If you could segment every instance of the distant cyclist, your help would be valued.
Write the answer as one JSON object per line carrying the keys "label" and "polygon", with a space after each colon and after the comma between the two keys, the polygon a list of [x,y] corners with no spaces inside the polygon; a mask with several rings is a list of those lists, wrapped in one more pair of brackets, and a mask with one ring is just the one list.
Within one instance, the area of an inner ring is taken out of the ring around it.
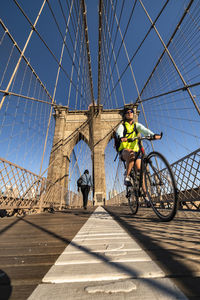
{"label": "distant cyclist", "polygon": [[[121,159],[126,162],[126,170],[125,174],[124,183],[127,186],[131,186],[131,182],[130,173],[134,165],[134,159],[137,158],[136,161],[136,166],[137,170],[140,170],[141,164],[141,160],[138,152],[139,150],[138,141],[136,140],[133,142],[128,142],[127,139],[130,138],[134,138],[138,136],[140,132],[141,133],[145,136],[152,136],[156,139],[161,139],[161,135],[159,134],[155,134],[150,130],[145,127],[141,124],[133,121],[134,114],[133,110],[129,108],[125,108],[123,112],[123,119],[124,119],[123,123],[119,125],[116,131],[116,135],[119,139],[120,140],[120,144],[118,150]],[[144,191],[145,193],[145,187],[143,187]]]}

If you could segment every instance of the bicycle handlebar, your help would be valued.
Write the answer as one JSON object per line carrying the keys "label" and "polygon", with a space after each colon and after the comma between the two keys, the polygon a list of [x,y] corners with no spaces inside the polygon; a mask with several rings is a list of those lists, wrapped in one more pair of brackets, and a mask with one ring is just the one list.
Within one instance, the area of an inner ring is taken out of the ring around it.
{"label": "bicycle handlebar", "polygon": [[127,140],[128,142],[132,142],[136,140],[141,140],[139,141],[144,140],[155,140],[155,135],[159,135],[162,137],[159,139],[162,139],[163,133],[162,132],[159,134],[154,134],[154,136],[139,137],[132,138],[128,138]]}

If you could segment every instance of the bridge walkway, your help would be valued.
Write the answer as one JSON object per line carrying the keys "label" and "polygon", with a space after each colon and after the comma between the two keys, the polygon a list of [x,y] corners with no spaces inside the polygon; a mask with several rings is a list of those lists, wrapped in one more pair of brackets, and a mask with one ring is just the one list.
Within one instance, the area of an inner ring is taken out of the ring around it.
{"label": "bridge walkway", "polygon": [[[75,284],[83,293],[78,295],[74,285],[68,277],[68,285],[62,283],[56,284],[56,280],[52,276],[52,270],[61,268],[63,274],[63,266],[72,272],[74,268],[80,279],[80,270],[79,266],[83,265],[83,261],[75,267],[73,261],[78,253],[73,253],[70,270],[69,262],[63,261],[62,253],[66,254],[70,247],[76,247],[79,242],[82,251],[89,247],[83,236],[86,229],[95,230],[92,222],[88,228],[88,222],[92,220],[91,216],[95,208],[90,208],[87,212],[80,209],[65,210],[65,212],[47,213],[22,217],[1,218],[0,229],[1,235],[0,246],[0,262],[1,266],[0,277],[0,289],[1,299],[39,299],[37,295],[41,295],[41,286],[46,295],[54,287],[60,287],[56,291],[59,299],[106,299],[106,295],[111,299],[140,299],[132,297],[142,290],[138,288],[138,279],[129,279],[139,277],[143,291],[141,299],[151,299],[144,297],[145,290],[144,285],[145,280],[153,291],[162,289],[164,279],[167,293],[167,297],[162,299],[175,299],[173,295],[169,298],[169,291],[173,291],[176,285],[180,291],[180,295],[185,294],[182,299],[186,298],[193,300],[200,299],[200,250],[199,229],[200,217],[198,213],[192,212],[178,212],[178,216],[171,223],[162,223],[153,214],[151,209],[141,209],[134,219],[130,214],[128,208],[124,207],[105,207],[112,218],[104,211],[95,213],[109,222],[114,219],[118,222],[111,226],[112,236],[118,238],[112,241],[110,237],[107,247],[107,252],[115,250],[115,258],[101,255],[106,253],[105,249],[101,249],[100,256],[89,255],[93,260],[98,259],[103,260],[104,265],[112,263],[117,265],[118,272],[121,261],[125,268],[113,276],[112,281],[107,266],[104,275],[107,274],[107,279],[100,280],[94,279],[94,270],[99,274],[102,264],[94,264],[95,262],[88,261],[88,253],[84,253],[86,257],[85,272],[88,277],[87,271],[93,263],[92,280],[85,279]],[[122,249],[119,243],[124,244],[123,238],[128,239],[123,235],[127,233],[132,242],[127,240],[126,248],[128,244],[135,243],[129,249]],[[106,246],[105,235],[103,240],[97,242],[99,249]],[[135,262],[134,271],[141,275],[129,274],[134,260]],[[134,251],[140,253],[139,260],[132,251],[134,247]],[[139,261],[145,268],[136,267]],[[68,293],[74,291],[77,298]],[[76,261],[81,261],[83,257],[77,257]],[[64,292],[63,297],[58,293],[62,290]],[[125,285],[120,286],[115,284],[121,282]],[[148,269],[149,265],[153,265],[153,269]],[[58,272],[56,276],[58,278],[62,274]],[[124,255],[125,260],[120,258]],[[146,270],[144,275],[142,269]],[[48,294],[46,299],[50,299]],[[157,294],[157,299],[161,299]],[[94,253],[98,252],[93,249]]]}

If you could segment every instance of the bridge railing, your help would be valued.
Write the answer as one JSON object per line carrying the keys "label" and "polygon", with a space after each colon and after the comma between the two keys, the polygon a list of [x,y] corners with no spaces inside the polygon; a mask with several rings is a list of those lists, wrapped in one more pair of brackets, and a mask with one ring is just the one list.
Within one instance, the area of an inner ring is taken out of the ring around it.
{"label": "bridge railing", "polygon": [[179,200],[181,208],[185,209],[200,210],[200,148],[186,156],[172,164],[171,166],[173,171],[174,172],[177,184],[177,187],[179,191]]}
{"label": "bridge railing", "polygon": [[82,204],[82,200],[81,195],[68,190],[62,186],[58,183],[54,183],[50,182],[45,178],[37,175],[32,172],[25,169],[2,158],[0,158],[0,212],[4,211],[7,215],[11,215],[15,212],[25,212],[29,211],[31,213],[36,212],[40,212],[45,209],[61,209],[67,207],[80,207]]}
{"label": "bridge railing", "polygon": [[112,199],[107,200],[106,204],[109,205],[114,206],[112,205],[116,206],[119,206],[123,204],[127,204],[127,200],[125,196],[126,195],[126,191],[122,191],[121,193],[117,194],[111,198]]}
{"label": "bridge railing", "polygon": [[[189,210],[200,210],[200,148],[186,156],[172,164],[171,166],[174,173],[177,184],[178,192],[179,208]],[[113,197],[107,201],[107,205],[122,205],[127,204],[127,200],[125,197],[125,190]],[[144,199],[140,199],[140,204],[145,205]]]}

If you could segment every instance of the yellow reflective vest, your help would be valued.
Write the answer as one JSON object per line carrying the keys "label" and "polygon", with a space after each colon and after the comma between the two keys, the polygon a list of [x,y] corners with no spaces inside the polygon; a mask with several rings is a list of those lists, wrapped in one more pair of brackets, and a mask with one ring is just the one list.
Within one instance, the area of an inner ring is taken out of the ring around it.
{"label": "yellow reflective vest", "polygon": [[[124,125],[126,129],[126,132],[125,137],[129,138],[133,138],[137,136],[138,134],[136,129],[136,125],[135,123],[131,124],[127,122],[125,122]],[[121,142],[120,146],[119,147],[118,151],[120,151],[124,149],[131,149],[135,152],[137,152],[139,151],[138,140],[133,141],[135,142]]]}

